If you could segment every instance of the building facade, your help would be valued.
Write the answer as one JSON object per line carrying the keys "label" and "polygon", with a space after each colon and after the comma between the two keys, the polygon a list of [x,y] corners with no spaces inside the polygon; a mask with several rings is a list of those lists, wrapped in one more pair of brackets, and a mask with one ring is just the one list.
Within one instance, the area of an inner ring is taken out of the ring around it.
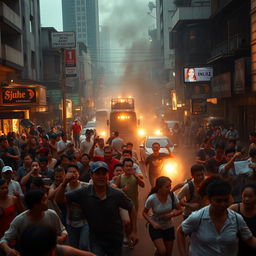
{"label": "building facade", "polygon": [[10,131],[20,132],[22,128],[20,125],[20,121],[25,118],[33,118],[34,113],[39,113],[46,110],[46,99],[45,88],[37,83],[40,81],[42,68],[41,57],[40,39],[41,35],[40,30],[40,18],[39,1],[17,0],[10,1],[6,0],[0,1],[0,29],[1,33],[0,40],[0,82],[1,86],[0,91],[0,133],[7,133]]}

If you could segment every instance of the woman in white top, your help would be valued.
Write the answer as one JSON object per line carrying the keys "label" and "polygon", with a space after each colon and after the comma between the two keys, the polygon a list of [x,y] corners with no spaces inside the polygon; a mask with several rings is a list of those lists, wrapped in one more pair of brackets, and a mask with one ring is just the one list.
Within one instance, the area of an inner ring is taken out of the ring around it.
{"label": "woman in white top", "polygon": [[[177,216],[182,213],[180,205],[176,196],[171,191],[171,180],[167,177],[163,176],[158,178],[157,178],[155,186],[152,189],[145,203],[145,207],[143,211],[143,215],[145,219],[149,222],[149,233],[152,240],[157,250],[157,256],[171,256],[172,254],[173,242],[175,238],[175,233],[172,218]],[[152,218],[149,214],[150,208],[153,213]]]}
{"label": "woman in white top", "polygon": [[209,199],[210,205],[192,213],[181,225],[178,229],[177,238],[178,236],[178,247],[180,251],[180,255],[187,255],[185,248],[185,235],[190,235],[191,241],[189,251],[189,256],[221,256],[225,255],[230,256],[236,256],[238,253],[238,243],[240,239],[250,246],[256,248],[256,239],[252,234],[242,217],[242,216],[229,209],[228,209],[230,201],[231,187],[229,183],[223,180],[219,180],[210,184],[207,189],[207,194]]}

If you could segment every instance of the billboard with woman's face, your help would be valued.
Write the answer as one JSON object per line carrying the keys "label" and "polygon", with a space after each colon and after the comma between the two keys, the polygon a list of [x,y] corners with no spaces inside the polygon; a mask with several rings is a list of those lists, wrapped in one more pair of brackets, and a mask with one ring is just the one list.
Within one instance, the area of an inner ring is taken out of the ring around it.
{"label": "billboard with woman's face", "polygon": [[213,75],[213,68],[211,67],[185,67],[184,70],[184,82],[188,83],[193,82],[209,82],[211,79]]}

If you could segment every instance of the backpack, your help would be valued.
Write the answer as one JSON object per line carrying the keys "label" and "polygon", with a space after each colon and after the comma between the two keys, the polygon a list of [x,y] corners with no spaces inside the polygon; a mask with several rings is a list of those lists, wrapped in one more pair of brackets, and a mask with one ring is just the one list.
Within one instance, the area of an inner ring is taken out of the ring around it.
{"label": "backpack", "polygon": [[188,181],[187,179],[187,183],[189,188],[189,200],[187,200],[188,203],[191,202],[192,199],[195,191],[195,188],[193,183],[191,179],[189,179]]}
{"label": "backpack", "polygon": [[172,201],[172,210],[177,208],[176,207],[176,206],[174,194],[173,192],[170,192],[170,196]]}

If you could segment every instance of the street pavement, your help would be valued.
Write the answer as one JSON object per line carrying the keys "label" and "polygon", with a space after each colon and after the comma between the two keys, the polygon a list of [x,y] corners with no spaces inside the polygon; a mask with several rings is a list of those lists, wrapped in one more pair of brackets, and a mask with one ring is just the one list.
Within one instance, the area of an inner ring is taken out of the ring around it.
{"label": "street pavement", "polygon": [[[133,249],[125,248],[123,250],[123,256],[154,256],[155,250],[153,243],[150,238],[146,226],[146,222],[141,213],[143,209],[144,203],[150,190],[150,186],[149,182],[147,178],[145,178],[146,185],[144,189],[140,188],[139,193],[139,203],[138,224],[138,230],[139,242]],[[182,169],[183,174],[182,179],[190,177],[190,168],[193,163],[194,157],[194,152],[187,147],[179,148],[178,157],[181,158],[185,158],[182,161],[183,166]],[[182,216],[177,216],[179,217],[174,218],[174,224],[176,228],[180,224],[182,220]],[[177,250],[176,244],[174,244],[173,256],[179,256]],[[173,180],[173,186],[182,180]],[[145,172],[144,166],[142,165],[143,172]]]}

